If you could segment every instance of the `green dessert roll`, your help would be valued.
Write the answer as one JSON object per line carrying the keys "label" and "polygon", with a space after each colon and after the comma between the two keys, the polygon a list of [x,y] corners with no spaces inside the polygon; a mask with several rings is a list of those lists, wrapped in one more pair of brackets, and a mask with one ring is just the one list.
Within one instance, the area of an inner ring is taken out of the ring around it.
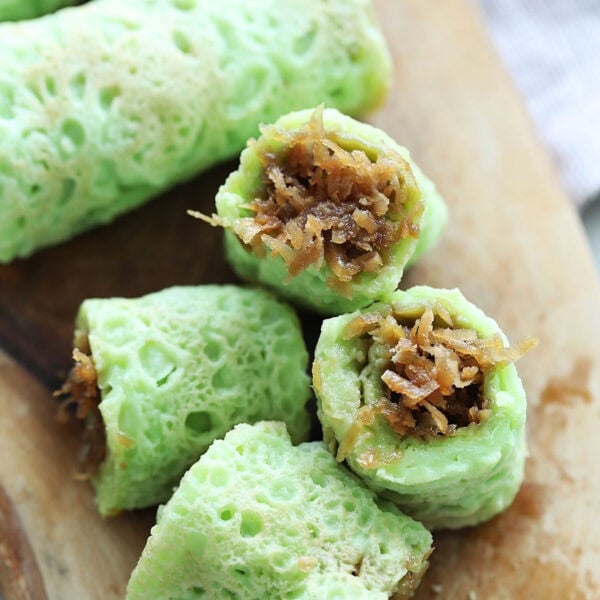
{"label": "green dessert roll", "polygon": [[231,174],[219,191],[216,200],[217,214],[205,219],[211,224],[225,227],[226,252],[231,265],[242,278],[267,284],[290,301],[324,314],[338,314],[366,306],[396,289],[406,265],[435,243],[446,221],[446,207],[432,182],[423,175],[406,150],[379,129],[357,121],[335,110],[319,108],[284,115],[273,124],[262,128],[262,135],[241,153],[239,169]]}
{"label": "green dessert roll", "polygon": [[15,21],[25,19],[30,19],[41,16],[45,14],[53,12],[63,7],[71,6],[79,2],[76,0],[0,0],[0,21]]}
{"label": "green dessert roll", "polygon": [[524,391],[513,362],[538,343],[530,337],[512,349],[497,324],[455,290],[415,287],[405,291],[397,291],[384,302],[375,304],[364,310],[325,320],[315,352],[313,384],[318,401],[318,414],[328,446],[373,488],[395,502],[403,510],[430,528],[457,528],[483,522],[509,507],[522,482],[526,452],[525,434],[526,400]]}
{"label": "green dessert roll", "polygon": [[304,406],[310,394],[307,369],[308,358],[298,321],[292,310],[265,291],[228,286],[175,287],[134,299],[113,298],[85,300],[77,315],[74,356],[76,363],[61,391],[68,396],[64,405],[76,404],[78,416],[86,420],[86,434],[79,463],[82,474],[91,476],[100,512],[106,514],[155,504],[168,499],[183,473],[206,450],[213,440],[224,435],[234,424],[272,418],[285,421],[295,442],[305,439],[309,428],[309,418]]}
{"label": "green dessert roll", "polygon": [[334,459],[320,441],[293,446],[283,423],[262,422],[255,425],[240,424],[221,441],[217,441],[186,474],[169,502],[159,510],[158,520],[128,584],[126,600],[154,598],[236,598],[240,600],[327,599],[365,599],[407,598],[418,584],[431,550],[431,535],[423,526],[402,514],[393,504],[380,499]]}
{"label": "green dessert roll", "polygon": [[249,137],[258,133],[258,123],[273,120],[283,113],[324,102],[353,114],[361,114],[378,104],[389,87],[391,64],[383,37],[373,21],[370,0],[228,0],[225,11],[221,3],[196,0],[98,0],[36,20],[0,24],[0,263],[68,238],[94,225],[106,223],[171,186],[240,151]]}

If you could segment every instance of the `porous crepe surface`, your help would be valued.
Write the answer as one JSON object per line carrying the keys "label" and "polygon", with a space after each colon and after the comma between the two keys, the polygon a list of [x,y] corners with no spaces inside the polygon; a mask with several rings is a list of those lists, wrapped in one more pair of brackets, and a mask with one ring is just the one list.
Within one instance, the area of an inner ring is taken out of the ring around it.
{"label": "porous crepe surface", "polygon": [[[276,289],[278,294],[297,304],[327,315],[338,314],[366,306],[396,289],[408,260],[416,258],[436,243],[447,220],[447,209],[433,182],[427,178],[411,158],[408,150],[398,144],[381,130],[359,121],[330,108],[323,111],[323,124],[325,130],[342,148],[364,150],[369,157],[395,153],[408,162],[420,191],[420,198],[416,197],[407,204],[407,210],[422,200],[425,206],[423,217],[415,220],[422,226],[419,239],[408,237],[395,244],[389,251],[389,256],[381,269],[374,273],[363,273],[350,283],[352,297],[345,297],[337,290],[327,285],[327,280],[334,275],[326,262],[319,268],[313,265],[291,278],[282,256],[272,256],[267,248],[265,256],[259,257],[248,251],[233,232],[225,231],[226,253],[229,261],[238,274],[245,279],[264,283]],[[242,151],[239,169],[230,175],[217,194],[216,202],[218,215],[231,221],[252,214],[243,207],[252,201],[260,189],[263,166],[259,158],[261,152],[282,150],[279,138],[269,134],[273,129],[267,129],[257,142]],[[274,123],[274,130],[294,131],[310,121],[314,108],[285,114]]]}
{"label": "porous crepe surface", "polygon": [[62,7],[69,6],[75,4],[77,0],[0,0],[0,21],[10,21],[34,18],[54,11]]}
{"label": "porous crepe surface", "polygon": [[263,422],[255,425],[239,425],[222,440],[215,442],[208,451],[186,474],[172,498],[162,510],[128,586],[127,600],[150,598],[175,599],[208,598],[269,599],[298,598],[346,598],[383,599],[389,597],[409,570],[419,573],[431,546],[431,536],[422,525],[403,515],[392,504],[379,500],[329,454],[322,442],[305,443],[294,448],[282,423]]}
{"label": "porous crepe surface", "polygon": [[[522,483],[526,452],[525,435],[526,399],[520,379],[513,364],[492,369],[485,377],[484,390],[492,414],[484,422],[459,428],[453,436],[438,436],[427,439],[412,437],[400,438],[383,418],[376,419],[374,425],[363,429],[347,459],[349,466],[373,488],[392,500],[406,512],[430,528],[457,528],[485,521],[509,506]],[[325,440],[332,451],[343,441],[355,419],[361,405],[364,386],[381,389],[380,371],[365,367],[364,348],[358,338],[343,340],[343,333],[347,324],[360,312],[325,320],[316,349],[313,371],[318,402],[318,416],[323,426]],[[425,305],[434,308],[437,302],[451,314],[457,327],[473,329],[483,338],[498,333],[506,340],[495,321],[465,299],[459,290],[437,289],[421,286],[404,291],[397,291],[386,299],[386,303],[401,306]],[[376,446],[381,457],[392,457],[396,451],[401,455],[378,468],[368,469],[361,467],[357,460],[364,452]],[[375,312],[379,305],[375,304],[362,312]]]}
{"label": "porous crepe surface", "polygon": [[168,499],[183,473],[208,447],[215,438],[222,437],[236,423],[275,418],[286,422],[295,441],[305,439],[310,421],[304,407],[309,395],[309,379],[306,373],[308,358],[298,321],[292,310],[265,291],[231,286],[174,287],[136,299],[90,299],[82,304],[77,319],[77,329],[88,334],[102,398],[100,409],[106,428],[108,454],[94,479],[99,509],[104,514],[158,503]]}
{"label": "porous crepe surface", "polygon": [[282,113],[324,102],[351,114],[362,113],[381,101],[390,81],[390,61],[382,35],[373,22],[369,0],[228,0],[227,4],[194,0],[99,0],[37,20],[0,24],[0,262],[31,253],[35,248],[57,242],[96,224],[105,223],[174,184],[241,150],[248,137],[258,134],[258,123],[275,119]]}

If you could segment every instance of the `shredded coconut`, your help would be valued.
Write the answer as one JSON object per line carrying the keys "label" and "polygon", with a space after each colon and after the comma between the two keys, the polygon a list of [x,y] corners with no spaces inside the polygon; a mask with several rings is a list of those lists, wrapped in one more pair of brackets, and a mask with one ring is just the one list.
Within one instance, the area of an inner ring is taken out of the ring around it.
{"label": "shredded coconut", "polygon": [[[369,336],[373,344],[377,344],[387,364],[381,375],[383,394],[376,402],[360,407],[354,423],[340,448],[340,454],[343,458],[355,442],[361,427],[373,424],[376,415],[382,415],[399,436],[411,435],[425,438],[437,435],[452,435],[457,428],[485,421],[490,415],[489,400],[484,396],[483,381],[486,374],[491,368],[514,362],[538,344],[536,339],[526,338],[515,347],[505,347],[499,333],[483,339],[473,330],[454,327],[453,318],[443,306],[411,307],[402,311],[391,309],[387,315],[376,312],[360,315],[347,324],[344,334],[345,340],[361,336]],[[373,461],[371,456],[362,456],[361,460],[367,468],[373,463],[380,464],[380,460]]]}
{"label": "shredded coconut", "polygon": [[85,480],[94,474],[106,456],[106,441],[104,423],[98,407],[101,400],[100,391],[97,384],[97,374],[88,345],[86,349],[87,353],[76,347],[73,351],[74,365],[70,371],[61,389],[54,393],[56,397],[65,397],[59,408],[59,419],[66,421],[69,417],[69,407],[75,407],[74,414],[75,419],[86,422],[77,463],[77,476]]}

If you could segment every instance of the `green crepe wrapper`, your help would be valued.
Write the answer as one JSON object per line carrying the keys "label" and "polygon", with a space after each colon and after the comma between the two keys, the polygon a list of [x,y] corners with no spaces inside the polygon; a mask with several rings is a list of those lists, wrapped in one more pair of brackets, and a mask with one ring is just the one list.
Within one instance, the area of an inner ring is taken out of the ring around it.
{"label": "green crepe wrapper", "polygon": [[370,0],[229,0],[225,3],[191,0],[99,0],[37,20],[0,24],[0,263],[30,254],[33,250],[65,239],[92,226],[106,222],[219,161],[238,153],[250,136],[258,134],[258,123],[273,120],[282,113],[324,102],[352,114],[361,114],[380,102],[390,83],[391,63],[383,38],[373,21]]}
{"label": "green crepe wrapper", "polygon": [[24,19],[31,19],[52,12],[61,8],[75,4],[79,0],[0,0],[0,21],[14,21]]}
{"label": "green crepe wrapper", "polygon": [[[225,231],[225,245],[227,258],[234,269],[244,279],[263,283],[273,288],[283,297],[301,306],[326,315],[338,314],[366,306],[396,289],[405,267],[434,245],[441,234],[447,219],[446,205],[433,184],[413,161],[408,151],[379,129],[358,121],[331,108],[323,110],[323,125],[327,134],[346,150],[363,150],[371,158],[390,153],[400,155],[410,166],[419,190],[412,189],[405,205],[409,211],[422,201],[425,208],[421,217],[415,218],[421,229],[418,240],[412,237],[401,240],[390,249],[388,258],[376,273],[361,273],[350,282],[352,297],[347,299],[325,282],[334,275],[325,261],[320,268],[313,264],[291,279],[284,259],[280,256],[273,256],[265,245],[266,255],[260,257],[248,250],[232,231]],[[231,226],[240,218],[253,215],[243,206],[251,202],[260,188],[263,169],[259,156],[266,151],[278,153],[282,147],[278,131],[294,131],[306,125],[314,114],[314,108],[283,115],[271,126],[263,128],[261,137],[242,152],[238,169],[230,175],[217,194],[216,203],[218,215]]]}
{"label": "green crepe wrapper", "polygon": [[[473,424],[457,429],[454,435],[429,438],[399,437],[383,417],[377,417],[373,425],[362,429],[347,458],[348,465],[373,488],[395,502],[408,514],[421,521],[429,528],[457,528],[485,521],[507,508],[515,496],[524,477],[526,397],[514,364],[493,368],[484,378],[484,395],[490,401],[491,417],[479,424]],[[383,304],[375,304],[367,309],[324,321],[315,352],[313,383],[318,401],[318,416],[323,426],[324,438],[333,452],[345,438],[364,399],[365,389],[371,403],[382,395],[381,375],[384,369],[366,366],[364,342],[357,338],[343,340],[344,327],[357,315],[386,308]],[[423,286],[395,292],[385,302],[402,307],[442,305],[451,314],[457,327],[474,329],[481,337],[490,337],[497,333],[506,341],[496,322],[466,300],[459,290],[435,289]],[[381,457],[392,457],[397,450],[402,456],[378,468],[365,469],[356,461],[366,450],[378,447]]]}
{"label": "green crepe wrapper", "polygon": [[272,418],[285,420],[295,441],[306,439],[310,420],[304,406],[310,394],[306,370],[308,358],[297,318],[291,309],[264,291],[230,286],[173,287],[136,299],[92,299],[84,301],[77,316],[75,340],[87,335],[101,390],[100,410],[106,430],[107,456],[93,480],[100,512],[106,514],[151,505],[168,499],[183,473],[206,450],[213,440],[224,435],[234,424]]}
{"label": "green crepe wrapper", "polygon": [[159,512],[158,520],[128,584],[126,600],[144,600],[148,598],[194,599],[199,598],[235,598],[239,600],[326,599],[369,600],[408,597],[426,566],[431,547],[431,536],[423,526],[402,514],[394,505],[380,500],[334,459],[321,441],[292,446],[283,423],[263,422],[255,425],[239,425],[221,441],[217,441],[187,473],[171,499]]}

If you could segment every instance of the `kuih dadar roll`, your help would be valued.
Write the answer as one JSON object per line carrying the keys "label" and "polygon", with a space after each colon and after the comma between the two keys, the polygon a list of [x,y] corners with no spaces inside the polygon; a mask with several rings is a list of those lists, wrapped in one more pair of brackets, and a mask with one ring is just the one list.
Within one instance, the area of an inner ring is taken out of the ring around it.
{"label": "kuih dadar roll", "polygon": [[446,207],[434,185],[421,171],[405,149],[379,129],[357,121],[335,110],[321,107],[288,114],[262,129],[261,137],[251,141],[241,155],[239,168],[229,176],[216,197],[217,214],[205,219],[211,224],[225,227],[226,254],[232,266],[242,278],[268,285],[290,301],[324,314],[337,314],[365,306],[395,290],[406,266],[435,243],[446,221]]}
{"label": "kuih dadar roll", "polygon": [[94,225],[106,223],[171,186],[240,151],[248,138],[258,133],[258,124],[276,119],[280,114],[324,102],[352,114],[362,114],[381,101],[390,83],[390,61],[383,37],[373,21],[370,0],[229,0],[225,3],[191,0],[98,0],[36,20],[0,24],[0,263],[29,254],[37,248],[61,241]]}
{"label": "kuih dadar roll", "polygon": [[455,290],[416,287],[405,291],[397,291],[387,299],[364,310],[325,320],[316,349],[313,370],[313,384],[318,400],[318,412],[327,445],[374,489],[398,504],[401,509],[431,528],[457,528],[485,521],[509,506],[522,483],[526,450],[525,434],[526,400],[524,391],[513,362],[537,342],[528,338],[512,349],[497,324]]}
{"label": "kuih dadar roll", "polygon": [[285,421],[295,442],[305,439],[310,424],[305,404],[309,396],[308,359],[298,320],[292,310],[263,290],[209,285],[194,287],[175,287],[134,299],[114,298],[85,300],[81,306],[76,320],[75,353],[76,364],[61,391],[68,396],[65,405],[76,404],[78,416],[86,421],[86,434],[80,460],[82,473],[91,475],[101,514],[114,514],[122,510],[152,505],[168,499],[183,473],[206,450],[213,440],[224,435],[234,424],[271,418]]}
{"label": "kuih dadar roll", "polygon": [[431,535],[422,525],[405,516],[393,504],[381,500],[334,459],[320,441],[292,446],[283,423],[263,422],[253,426],[239,425],[221,441],[217,441],[185,475],[170,501],[159,511],[158,520],[129,582],[127,600],[162,598],[264,600],[335,598],[353,600],[383,600],[409,598],[427,565],[427,558],[431,550]]}

